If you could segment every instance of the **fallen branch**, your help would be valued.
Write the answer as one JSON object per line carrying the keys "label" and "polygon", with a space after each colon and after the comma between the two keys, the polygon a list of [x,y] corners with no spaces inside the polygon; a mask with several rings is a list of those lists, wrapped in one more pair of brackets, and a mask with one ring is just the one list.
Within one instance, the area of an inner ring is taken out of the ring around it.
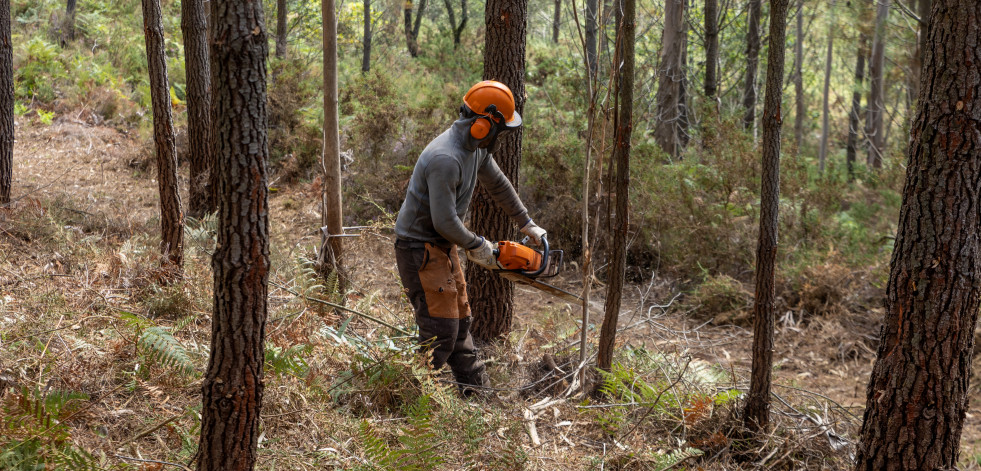
{"label": "fallen branch", "polygon": [[144,438],[157,430],[178,419],[183,417],[186,413],[182,412],[171,416],[163,421],[156,424],[141,432],[119,445],[117,449],[123,448],[137,440]]}
{"label": "fallen branch", "polygon": [[308,296],[290,289],[285,286],[275,282],[271,283],[290,293],[305,300],[321,304],[332,307],[336,309],[354,314],[382,325],[390,328],[398,332],[411,337],[413,333],[375,317],[328,301]]}

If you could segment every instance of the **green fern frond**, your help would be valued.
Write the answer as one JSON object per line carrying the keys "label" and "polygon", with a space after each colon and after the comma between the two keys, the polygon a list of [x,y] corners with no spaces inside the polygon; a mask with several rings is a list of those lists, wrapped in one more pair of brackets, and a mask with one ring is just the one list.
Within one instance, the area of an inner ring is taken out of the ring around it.
{"label": "green fern frond", "polygon": [[139,339],[137,344],[145,351],[148,361],[157,362],[166,367],[172,367],[182,373],[189,375],[195,373],[195,367],[184,348],[169,331],[162,327],[153,326],[145,329]]}
{"label": "green fern frond", "polygon": [[656,469],[659,471],[670,469],[674,467],[688,459],[700,456],[704,454],[701,450],[689,447],[688,448],[678,449],[664,455],[659,455],[656,459]]}

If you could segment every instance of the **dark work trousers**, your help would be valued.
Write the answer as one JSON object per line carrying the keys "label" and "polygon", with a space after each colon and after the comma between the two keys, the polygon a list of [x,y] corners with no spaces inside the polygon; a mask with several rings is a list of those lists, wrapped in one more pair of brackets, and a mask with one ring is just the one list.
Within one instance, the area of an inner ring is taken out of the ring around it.
{"label": "dark work trousers", "polygon": [[396,259],[403,286],[414,309],[416,322],[419,328],[419,343],[432,351],[432,366],[439,370],[445,363],[450,366],[458,383],[486,386],[485,366],[476,356],[474,344],[470,331],[471,320],[470,309],[466,291],[466,285],[456,246],[441,247],[431,243],[397,240],[395,246]]}

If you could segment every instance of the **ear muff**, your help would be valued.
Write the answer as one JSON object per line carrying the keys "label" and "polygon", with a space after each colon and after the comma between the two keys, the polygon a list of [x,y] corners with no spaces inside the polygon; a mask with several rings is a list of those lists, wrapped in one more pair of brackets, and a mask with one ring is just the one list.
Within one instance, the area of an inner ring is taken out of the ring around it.
{"label": "ear muff", "polygon": [[478,116],[471,125],[470,132],[472,137],[477,140],[484,140],[490,133],[493,128],[493,124],[491,120],[488,116]]}

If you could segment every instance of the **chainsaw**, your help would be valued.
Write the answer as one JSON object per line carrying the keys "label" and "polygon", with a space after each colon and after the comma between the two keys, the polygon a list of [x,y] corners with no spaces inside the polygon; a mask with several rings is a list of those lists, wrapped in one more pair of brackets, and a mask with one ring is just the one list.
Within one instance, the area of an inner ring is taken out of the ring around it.
{"label": "chainsaw", "polygon": [[555,277],[561,269],[564,253],[560,250],[550,250],[549,244],[546,237],[541,238],[543,250],[539,251],[526,245],[530,238],[526,237],[521,242],[507,241],[500,241],[494,254],[501,269],[495,270],[501,277],[513,282],[533,287],[575,304],[582,305],[583,301],[579,296],[547,283],[539,279]]}

